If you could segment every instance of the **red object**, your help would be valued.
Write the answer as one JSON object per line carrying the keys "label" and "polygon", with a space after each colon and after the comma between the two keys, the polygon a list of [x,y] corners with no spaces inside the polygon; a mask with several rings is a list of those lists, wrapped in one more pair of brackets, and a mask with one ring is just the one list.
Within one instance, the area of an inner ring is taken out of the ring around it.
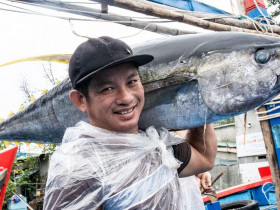
{"label": "red object", "polygon": [[17,152],[18,147],[13,147],[11,148],[10,148],[0,151],[0,167],[7,168],[8,170],[4,185],[1,189],[0,194],[0,209],[2,209],[3,202],[4,200],[5,194],[9,179],[10,175],[10,174],[14,160],[15,157]]}
{"label": "red object", "polygon": [[271,176],[271,172],[269,166],[264,166],[266,167],[260,167],[258,168],[259,172],[259,173],[261,177],[262,178],[266,177]]}
{"label": "red object", "polygon": [[[244,0],[245,7],[246,11],[248,8],[256,7],[255,2],[254,4],[254,0]],[[256,1],[258,5],[259,6],[260,6],[264,8],[266,8],[264,1],[265,0],[256,0]]]}
{"label": "red object", "polygon": [[[257,8],[253,0],[244,0],[246,15],[251,11],[252,11],[252,10]],[[265,0],[256,0],[258,6],[263,8],[266,9],[266,7],[264,1]]]}
{"label": "red object", "polygon": [[[266,184],[264,183],[272,182],[272,180],[271,176],[269,176],[264,178],[263,178],[259,180],[251,182],[244,184],[239,185],[228,188],[217,192],[217,197],[219,198],[227,196],[241,191],[249,189],[260,186]],[[209,198],[207,196],[203,196],[203,202],[205,202],[209,201]]]}

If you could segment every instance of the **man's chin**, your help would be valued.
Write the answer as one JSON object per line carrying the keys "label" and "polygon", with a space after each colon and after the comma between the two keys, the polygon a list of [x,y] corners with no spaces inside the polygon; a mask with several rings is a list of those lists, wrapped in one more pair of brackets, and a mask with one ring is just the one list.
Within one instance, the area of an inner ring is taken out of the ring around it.
{"label": "man's chin", "polygon": [[119,126],[115,129],[119,131],[117,132],[124,133],[137,133],[138,131],[138,125],[137,123],[133,123],[125,124],[120,123],[118,124]]}

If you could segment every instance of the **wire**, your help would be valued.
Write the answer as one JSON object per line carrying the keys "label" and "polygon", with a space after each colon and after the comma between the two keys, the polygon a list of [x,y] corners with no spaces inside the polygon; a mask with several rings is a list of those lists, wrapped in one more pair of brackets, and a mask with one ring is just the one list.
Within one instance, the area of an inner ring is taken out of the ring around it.
{"label": "wire", "polygon": [[51,17],[65,20],[70,21],[68,20],[84,21],[99,22],[103,22],[120,23],[128,23],[126,24],[133,23],[163,23],[174,22],[172,21],[165,21],[167,20],[161,21],[135,21],[137,20],[121,21],[122,20],[118,21],[104,20],[93,19],[79,18],[67,17],[52,15],[41,13],[26,9],[18,7],[19,9],[26,10],[26,12],[17,10],[13,10],[9,9],[0,8],[0,10],[11,12],[21,13],[26,14],[37,15]]}
{"label": "wire", "polygon": [[84,21],[93,21],[90,19],[86,19],[72,18],[62,17],[53,15],[49,15],[41,13],[29,12],[27,12],[15,10],[0,8],[0,10],[4,11],[13,12],[27,14],[35,15],[44,16],[57,18],[65,20],[69,20],[69,19],[73,20]]}
{"label": "wire", "polygon": [[[144,24],[142,23],[147,23],[147,25],[145,27],[135,34],[129,35],[130,36],[121,37],[120,39],[131,37],[135,36],[141,33],[146,29],[153,23],[158,23],[156,22],[162,23],[171,22],[175,22],[173,21],[168,20],[152,21],[139,21],[131,19],[127,21],[121,21],[123,20],[117,21],[106,20],[92,19],[76,18],[64,17],[60,16],[52,15],[36,12],[35,12],[31,10],[16,6],[4,3],[2,4],[7,5],[15,8],[24,10],[25,11],[13,10],[1,8],[0,9],[1,10],[12,12],[22,13],[27,14],[38,15],[56,18],[62,19],[68,21],[71,27],[72,32],[77,36],[89,39],[90,37],[78,34],[75,30],[73,25],[71,21],[73,20],[80,21],[86,21],[99,22],[118,23],[125,23],[129,24],[134,23],[139,23]],[[94,14],[99,14],[99,17],[101,13],[96,13]],[[57,7],[50,7],[53,8],[59,8]],[[169,36],[165,34],[164,34],[162,35]],[[68,10],[72,10],[70,9],[65,9]],[[34,4],[31,5],[34,6]]]}
{"label": "wire", "polygon": [[[78,9],[71,9],[64,6],[59,5],[55,6],[48,5],[44,5],[45,8],[55,9],[60,10],[62,9],[68,11],[83,12],[91,14],[101,16],[99,15],[108,16],[114,16],[119,17],[119,15],[113,14],[103,14],[105,13],[91,11]],[[19,3],[24,4],[35,6],[38,6],[38,4],[34,3],[18,1],[19,0],[7,0],[7,1]],[[130,19],[134,18],[141,19],[152,19],[159,20],[163,21],[159,18],[155,17],[137,17],[123,16]],[[49,1],[45,1],[45,2],[49,2],[53,4],[56,4],[56,2]],[[175,21],[165,20],[168,22],[173,22]]]}
{"label": "wire", "polygon": [[[135,36],[141,33],[148,28],[151,24],[152,23],[149,24],[142,29],[140,29],[140,31],[134,34],[126,36],[120,37],[117,39],[123,39]],[[162,35],[168,36],[170,35],[163,34]]]}
{"label": "wire", "polygon": [[81,35],[77,33],[76,32],[72,23],[70,19],[69,21],[70,27],[72,31],[76,36],[88,39],[92,38],[90,37]]}
{"label": "wire", "polygon": [[[122,21],[122,20],[117,21],[105,20],[96,20],[80,18],[67,18],[59,16],[49,15],[43,13],[35,12],[31,10],[28,10],[29,11],[35,14],[46,16],[54,17],[57,18],[61,18],[65,20],[74,20],[89,21],[104,22],[123,23],[144,23],[142,22],[151,23],[166,23],[175,22],[171,20],[163,20],[159,18],[141,17],[135,17],[138,19],[154,19],[158,21],[141,21],[133,20],[132,17],[122,16],[131,20],[126,20]],[[54,6],[44,5],[45,8],[55,9],[58,10],[60,9],[67,10],[63,12],[71,11],[78,12],[83,12],[88,13],[94,15],[96,15],[95,19],[99,19],[101,18],[100,16],[116,17],[120,17],[120,15],[110,14],[104,14],[100,12],[96,12],[83,10],[71,9],[59,6]],[[38,4],[23,2],[15,0],[9,0],[7,1],[14,2],[30,5],[33,6],[38,6]],[[23,8],[14,6],[13,5],[5,4],[10,6],[25,10],[27,10]]]}
{"label": "wire", "polygon": [[12,7],[23,10],[28,11],[34,13],[38,13],[31,10],[20,7],[12,5],[6,3],[0,2],[0,4],[1,4]]}
{"label": "wire", "polygon": [[95,5],[100,3],[96,2],[77,2],[65,1],[61,1],[64,3],[77,4],[75,3],[82,4],[90,4]]}
{"label": "wire", "polygon": [[8,9],[0,8],[0,10],[4,11],[13,12],[26,14],[39,15],[39,14],[28,12],[21,11]]}

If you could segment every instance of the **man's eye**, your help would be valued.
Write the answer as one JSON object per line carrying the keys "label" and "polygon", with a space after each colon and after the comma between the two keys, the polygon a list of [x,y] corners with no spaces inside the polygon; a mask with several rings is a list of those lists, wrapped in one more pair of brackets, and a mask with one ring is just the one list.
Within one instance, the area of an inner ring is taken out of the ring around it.
{"label": "man's eye", "polygon": [[135,85],[133,84],[137,83],[138,80],[132,80],[127,83],[130,85]]}
{"label": "man's eye", "polygon": [[101,90],[103,91],[100,92],[104,93],[108,93],[113,91],[113,88],[112,87],[108,87]]}

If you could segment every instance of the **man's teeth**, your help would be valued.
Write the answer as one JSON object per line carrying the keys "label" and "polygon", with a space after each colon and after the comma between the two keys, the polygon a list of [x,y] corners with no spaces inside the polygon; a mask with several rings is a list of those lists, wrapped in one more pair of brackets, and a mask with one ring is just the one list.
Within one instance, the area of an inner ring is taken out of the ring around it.
{"label": "man's teeth", "polygon": [[130,109],[126,111],[117,112],[120,114],[126,114],[132,112],[133,108]]}

